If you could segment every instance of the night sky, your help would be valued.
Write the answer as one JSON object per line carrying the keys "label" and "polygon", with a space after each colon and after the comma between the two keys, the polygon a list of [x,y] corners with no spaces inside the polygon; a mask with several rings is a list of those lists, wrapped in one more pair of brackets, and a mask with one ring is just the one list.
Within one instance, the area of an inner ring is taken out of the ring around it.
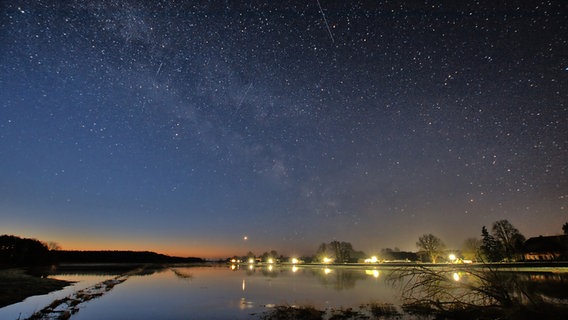
{"label": "night sky", "polygon": [[480,236],[481,227],[506,218],[527,237],[560,234],[568,216],[568,6],[564,1],[359,1],[108,1],[2,1],[0,11],[0,232],[58,242],[63,249],[117,249],[152,250],[169,254],[214,257],[272,250],[291,255],[314,253],[320,243],[335,240],[348,241],[357,249],[372,253],[388,247],[415,251],[418,237],[427,232],[439,237],[451,248],[460,248],[466,238]]}

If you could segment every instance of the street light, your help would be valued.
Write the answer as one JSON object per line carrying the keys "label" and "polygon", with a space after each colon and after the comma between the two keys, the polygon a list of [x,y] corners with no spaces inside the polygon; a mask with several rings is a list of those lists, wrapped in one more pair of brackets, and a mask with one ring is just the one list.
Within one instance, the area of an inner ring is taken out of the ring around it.
{"label": "street light", "polygon": [[456,255],[454,254],[450,254],[449,256],[449,260],[453,263],[454,263],[456,259]]}

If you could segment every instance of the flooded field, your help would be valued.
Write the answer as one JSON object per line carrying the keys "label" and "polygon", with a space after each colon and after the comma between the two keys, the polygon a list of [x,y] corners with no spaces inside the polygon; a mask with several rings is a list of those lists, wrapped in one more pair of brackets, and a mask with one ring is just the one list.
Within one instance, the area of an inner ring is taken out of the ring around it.
{"label": "flooded field", "polygon": [[[264,313],[279,305],[302,306],[311,306],[321,310],[347,309],[372,304],[392,305],[402,313],[401,287],[392,281],[392,270],[373,268],[340,268],[313,266],[307,267],[285,266],[230,266],[184,267],[180,266],[156,269],[140,274],[132,274],[124,281],[95,299],[79,304],[71,319],[245,319],[258,318]],[[53,277],[77,282],[63,290],[42,296],[31,297],[22,302],[0,309],[0,319],[25,319],[52,302],[83,289],[92,287],[101,282],[116,277],[114,273],[98,274],[84,270],[79,273],[55,273]],[[543,290],[537,294],[561,303],[568,301],[565,292],[567,281],[566,273],[559,274],[547,273],[517,273],[533,290]],[[449,276],[456,281],[465,281],[465,277],[460,278],[457,273]],[[415,317],[407,314],[403,318],[410,319]]]}

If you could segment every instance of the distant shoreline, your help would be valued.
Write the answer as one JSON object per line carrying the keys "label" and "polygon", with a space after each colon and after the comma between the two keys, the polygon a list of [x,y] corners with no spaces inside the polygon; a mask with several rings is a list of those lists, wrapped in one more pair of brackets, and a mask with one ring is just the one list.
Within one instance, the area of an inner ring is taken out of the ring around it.
{"label": "distant shoreline", "polygon": [[[372,268],[379,269],[394,269],[412,267],[436,268],[469,269],[473,268],[478,269],[493,269],[501,271],[544,272],[568,272],[568,261],[552,262],[529,262],[499,263],[481,263],[459,264],[444,263],[434,264],[430,263],[398,262],[374,263],[354,263],[336,264],[314,263],[305,263],[301,264],[283,263],[274,264],[262,263],[255,263],[254,266],[292,266],[314,268],[341,268],[364,269]],[[250,265],[247,263],[241,263],[241,265]]]}

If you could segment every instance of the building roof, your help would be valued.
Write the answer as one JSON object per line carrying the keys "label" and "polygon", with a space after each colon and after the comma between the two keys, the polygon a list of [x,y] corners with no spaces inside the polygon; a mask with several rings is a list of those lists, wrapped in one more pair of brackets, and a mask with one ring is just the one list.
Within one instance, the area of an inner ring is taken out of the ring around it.
{"label": "building roof", "polygon": [[568,235],[561,235],[559,236],[542,236],[530,238],[524,242],[524,252],[564,252],[568,251]]}

